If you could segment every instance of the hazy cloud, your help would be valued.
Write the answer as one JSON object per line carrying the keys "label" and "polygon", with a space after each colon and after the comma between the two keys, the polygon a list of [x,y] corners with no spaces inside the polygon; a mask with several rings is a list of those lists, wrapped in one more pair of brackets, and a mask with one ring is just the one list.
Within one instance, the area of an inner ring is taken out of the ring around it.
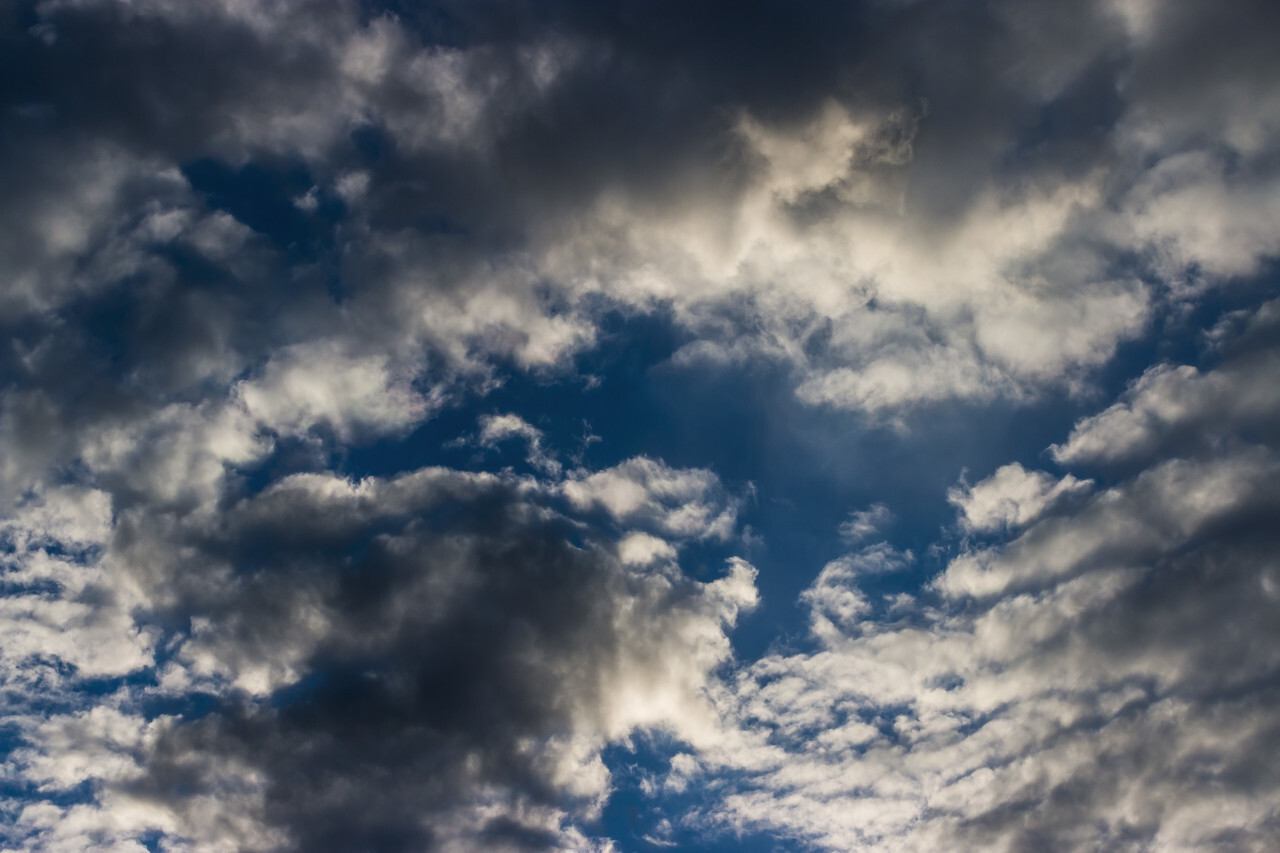
{"label": "hazy cloud", "polygon": [[840,524],[837,531],[841,539],[851,544],[858,542],[871,536],[878,532],[893,519],[893,514],[884,503],[875,503],[865,509],[851,512],[848,518]]}

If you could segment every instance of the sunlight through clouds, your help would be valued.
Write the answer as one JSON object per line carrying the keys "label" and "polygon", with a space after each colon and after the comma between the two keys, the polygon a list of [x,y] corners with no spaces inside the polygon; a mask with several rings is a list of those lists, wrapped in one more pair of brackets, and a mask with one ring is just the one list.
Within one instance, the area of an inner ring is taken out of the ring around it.
{"label": "sunlight through clouds", "polygon": [[1265,851],[1280,847],[1279,717],[1280,305],[1280,15],[1270,2],[765,2],[16,0],[0,14],[0,714],[0,849],[36,853],[691,851]]}

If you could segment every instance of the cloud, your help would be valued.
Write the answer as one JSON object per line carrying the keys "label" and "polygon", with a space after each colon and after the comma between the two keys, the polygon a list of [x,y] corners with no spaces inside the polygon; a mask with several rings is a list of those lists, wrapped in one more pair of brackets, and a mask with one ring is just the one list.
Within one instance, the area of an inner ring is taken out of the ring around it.
{"label": "cloud", "polygon": [[801,601],[810,608],[810,631],[816,637],[827,637],[844,633],[857,633],[860,624],[873,611],[873,605],[857,588],[858,579],[907,569],[914,560],[911,552],[900,552],[884,543],[878,543],[827,563],[812,584],[801,595]]}
{"label": "cloud", "polygon": [[1092,486],[1091,481],[1082,481],[1069,474],[1059,480],[1044,472],[1028,471],[1016,462],[1000,468],[989,477],[971,487],[963,483],[948,493],[948,500],[960,509],[963,524],[967,529],[977,531],[995,531],[1020,527],[1035,519],[1062,498],[1089,492]]}
{"label": "cloud", "polygon": [[348,442],[362,429],[376,433],[390,433],[424,420],[431,407],[426,399],[411,386],[412,374],[397,378],[391,374],[386,356],[380,354],[358,357],[347,355],[331,345],[309,344],[288,349],[275,354],[257,379],[236,385],[235,393],[249,413],[265,427],[282,434],[300,434],[317,425],[326,425]]}
{"label": "cloud", "polygon": [[8,701],[20,707],[39,701],[51,686],[40,682],[51,678],[54,689],[63,679],[56,664],[69,667],[85,678],[113,677],[134,671],[151,663],[156,632],[135,624],[130,613],[137,602],[134,589],[110,584],[101,571],[101,563],[112,532],[111,503],[107,493],[93,489],[61,487],[30,498],[0,524],[0,540],[7,549],[3,559],[5,595],[0,601],[0,634],[5,652],[0,660],[0,677],[8,690],[29,692],[29,696],[10,696]]}
{"label": "cloud", "polygon": [[557,476],[561,470],[561,464],[545,446],[545,437],[541,430],[534,427],[518,415],[510,414],[487,416],[481,419],[481,429],[475,440],[481,447],[494,448],[503,441],[513,438],[522,438],[527,446],[527,461],[536,468]]}
{"label": "cloud", "polygon": [[671,544],[664,540],[643,532],[635,532],[628,535],[619,542],[618,549],[619,559],[625,564],[647,565],[659,559],[673,559],[677,552]]}
{"label": "cloud", "polygon": [[1175,441],[1187,449],[1228,440],[1233,432],[1244,430],[1269,436],[1280,404],[1274,381],[1278,365],[1275,346],[1265,344],[1275,331],[1274,303],[1266,303],[1242,332],[1247,334],[1243,347],[1233,347],[1223,364],[1206,373],[1190,365],[1156,364],[1133,382],[1120,402],[1078,424],[1065,443],[1052,447],[1053,458],[1062,463],[1090,463],[1111,465],[1147,460],[1162,444]]}
{"label": "cloud", "polygon": [[852,544],[867,538],[876,533],[893,519],[893,514],[884,503],[876,503],[863,510],[858,510],[851,512],[847,520],[841,523],[838,528],[838,533],[841,539],[847,543]]}
{"label": "cloud", "polygon": [[[13,163],[4,298],[53,347],[85,329],[54,323],[49,311],[103,309],[101,298],[137,291],[160,316],[181,312],[203,335],[171,343],[191,351],[172,391],[191,394],[195,383],[266,369],[244,386],[266,418],[293,432],[323,420],[341,431],[358,427],[332,394],[298,372],[333,360],[327,381],[389,386],[358,404],[373,425],[395,431],[431,412],[415,394],[459,378],[484,387],[497,363],[553,372],[596,341],[601,309],[670,310],[702,359],[779,359],[791,368],[802,402],[888,413],[929,401],[1031,396],[1045,387],[1075,387],[1165,305],[1261,268],[1275,254],[1270,69],[1266,27],[1240,24],[1271,12],[1255,3],[1228,19],[1183,8],[1140,13],[1133,4],[1091,4],[1070,22],[1055,10],[989,2],[962,13],[939,4],[883,4],[805,13],[772,3],[727,25],[712,2],[687,15],[665,7],[670,39],[620,9],[595,11],[573,3],[535,14],[521,3],[496,4],[487,15],[451,4],[419,13],[291,2],[249,12],[240,4],[42,3],[4,35],[18,62],[44,71],[5,96],[6,162]],[[241,280],[239,299],[211,287],[201,307],[159,281],[192,277],[197,256],[204,274]],[[1170,70],[1194,33],[1206,79]],[[958,39],[985,62],[955,65],[945,48]],[[110,88],[71,86],[108,68],[119,78]],[[243,196],[218,188],[208,175],[236,176]]]}
{"label": "cloud", "polygon": [[[1091,495],[1079,482],[1009,465],[978,485],[951,493],[964,525],[975,530],[1009,531],[1005,543],[961,551],[926,589],[889,609],[873,608],[862,563],[877,568],[895,553],[885,544],[827,566],[800,599],[811,610],[813,652],[777,652],[743,668],[719,699],[727,724],[717,743],[698,752],[695,778],[708,792],[685,820],[697,825],[769,831],[831,850],[1044,849],[1266,849],[1280,838],[1274,803],[1280,778],[1259,756],[1273,752],[1280,730],[1271,711],[1280,664],[1274,616],[1280,594],[1274,525],[1278,448],[1268,432],[1260,444],[1246,441],[1250,419],[1218,411],[1212,424],[1232,440],[1201,444],[1185,459],[1176,421],[1151,426],[1145,470]],[[1214,385],[1239,374],[1231,361],[1206,372],[1201,381]]]}
{"label": "cloud", "polygon": [[[18,520],[31,549],[57,535],[67,544],[90,508],[101,557],[78,570],[139,596],[119,612],[85,601],[56,627],[66,646],[38,636],[19,644],[21,626],[50,621],[19,598],[5,598],[11,685],[40,660],[55,660],[73,674],[57,694],[68,710],[25,720],[14,768],[38,792],[11,837],[39,850],[94,836],[125,844],[157,831],[185,850],[313,849],[319,843],[399,849],[515,849],[524,844],[572,850],[593,846],[573,823],[598,811],[611,786],[599,752],[638,730],[659,730],[698,743],[716,728],[708,690],[710,674],[731,657],[726,631],[756,600],[753,568],[735,558],[717,580],[694,582],[667,561],[650,568],[630,557],[638,533],[623,540],[563,513],[558,487],[506,475],[484,475],[439,468],[353,482],[328,474],[295,474],[217,514],[126,511],[113,525],[101,516],[105,497],[67,495],[59,523]],[[98,697],[81,679],[126,673],[145,675],[140,684]],[[147,714],[148,701],[193,701],[201,695],[212,705],[205,713]],[[94,793],[86,804],[62,807],[56,796],[88,784]],[[55,518],[47,502],[36,517]],[[664,468],[677,481],[690,475]]]}
{"label": "cloud", "polygon": [[[1275,4],[1242,1],[1228,15],[1198,4],[844,3],[468,3],[43,0],[0,12],[0,466],[0,697],[9,735],[6,847],[35,850],[609,849],[590,829],[614,785],[603,751],[645,731],[680,743],[667,793],[706,793],[705,825],[766,829],[837,849],[897,845],[905,849],[1274,846],[1273,749],[1275,550],[1275,304],[1228,313],[1206,340],[1203,365],[1156,364],[1051,450],[1053,462],[1105,472],[1047,474],[1012,463],[947,495],[958,511],[954,557],[925,589],[885,594],[917,565],[911,551],[870,540],[891,521],[882,503],[854,513],[836,531],[854,551],[829,561],[803,597],[813,645],[733,669],[728,630],[757,599],[754,567],[731,555],[720,574],[685,575],[680,556],[731,547],[745,503],[708,467],[670,465],[646,446],[593,466],[558,454],[540,392],[575,375],[618,318],[658,322],[682,371],[778,366],[799,402],[907,426],[922,407],[944,402],[1028,404],[1084,392],[1124,344],[1206,307],[1251,301],[1279,250]],[[478,446],[524,441],[528,473],[437,466],[431,421],[523,383],[519,408],[478,421]]]}
{"label": "cloud", "polygon": [[718,478],[711,471],[700,469],[673,469],[658,460],[639,457],[598,472],[573,472],[559,487],[562,494],[579,510],[602,509],[618,521],[630,524],[646,524],[666,534],[682,538],[727,539],[735,529],[738,502],[726,498]]}

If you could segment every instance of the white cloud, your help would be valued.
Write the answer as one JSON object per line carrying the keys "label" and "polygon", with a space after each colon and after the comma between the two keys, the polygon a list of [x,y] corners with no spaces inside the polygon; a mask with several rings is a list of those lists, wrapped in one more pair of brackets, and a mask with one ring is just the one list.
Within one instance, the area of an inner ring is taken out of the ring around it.
{"label": "white cloud", "polygon": [[1232,430],[1242,428],[1266,430],[1280,412],[1280,393],[1274,381],[1280,362],[1273,348],[1239,354],[1206,374],[1189,365],[1176,366],[1164,364],[1150,368],[1132,384],[1120,402],[1076,425],[1067,441],[1051,448],[1055,459],[1063,463],[1113,463],[1139,461],[1149,456],[1170,434],[1187,444],[1221,442]]}
{"label": "white cloud", "polygon": [[559,488],[572,505],[580,510],[600,508],[619,521],[630,524],[647,523],[665,534],[681,538],[706,538],[727,539],[735,529],[737,509],[736,501],[728,499],[718,479],[712,472],[701,469],[673,469],[658,460],[638,457],[595,473],[572,472]]}
{"label": "white cloud", "polygon": [[670,560],[675,558],[676,550],[671,544],[662,539],[643,532],[634,532],[623,538],[618,544],[619,558],[624,564],[633,565],[648,565],[658,560]]}
{"label": "white cloud", "polygon": [[28,693],[24,701],[38,701],[61,681],[52,662],[59,662],[81,677],[112,677],[134,672],[151,665],[156,631],[135,624],[131,611],[139,603],[136,590],[103,557],[113,530],[110,496],[99,490],[63,487],[29,497],[11,516],[0,523],[0,540],[11,549],[0,561],[9,590],[0,600],[0,683],[7,689],[21,688]]}
{"label": "white cloud", "polygon": [[558,475],[561,471],[561,464],[545,446],[545,438],[542,432],[517,415],[507,414],[481,417],[481,429],[475,441],[483,447],[492,448],[504,441],[513,438],[521,438],[527,443],[527,461],[536,468],[552,475]]}
{"label": "white cloud", "polygon": [[854,544],[867,538],[878,532],[893,519],[893,514],[884,503],[874,503],[865,509],[851,512],[848,518],[838,526],[838,533],[843,542]]}
{"label": "white cloud", "polygon": [[1093,487],[1091,481],[1082,481],[1069,474],[1059,480],[1044,472],[1027,470],[1017,463],[1011,463],[1000,468],[989,477],[972,486],[963,483],[948,493],[948,500],[960,509],[964,526],[974,531],[995,531],[1020,527],[1035,519],[1061,499],[1068,496],[1086,493]]}
{"label": "white cloud", "polygon": [[[1275,748],[1274,675],[1280,662],[1275,615],[1280,589],[1272,518],[1280,507],[1275,434],[1254,432],[1249,408],[1194,409],[1222,440],[1201,442],[1185,457],[1184,418],[1154,420],[1144,441],[1146,469],[1094,494],[1086,481],[1006,465],[985,481],[950,492],[965,529],[1009,535],[1000,545],[963,547],[928,589],[881,609],[870,592],[878,572],[904,562],[884,544],[828,564],[800,598],[810,611],[812,651],[777,651],[740,670],[718,698],[725,723],[716,740],[698,750],[693,774],[673,769],[673,780],[705,792],[685,821],[693,826],[769,832],[831,850],[1052,849],[1268,849],[1278,841],[1275,802],[1280,776],[1256,760]],[[1270,363],[1254,350],[1204,373],[1171,371],[1167,375],[1211,386],[1239,381],[1243,366]],[[1134,410],[1154,385],[1147,380],[1128,396]],[[1097,417],[1077,424],[1076,437],[1097,429]]]}
{"label": "white cloud", "polygon": [[109,425],[99,430],[87,429],[79,436],[81,459],[94,472],[123,490],[137,492],[160,505],[179,502],[200,504],[215,500],[222,490],[228,466],[247,465],[262,458],[270,450],[270,443],[258,434],[256,423],[240,408],[211,402],[198,405],[176,403],[154,412],[150,419]]}
{"label": "white cloud", "polygon": [[266,427],[282,434],[301,435],[317,424],[327,424],[344,441],[349,441],[364,431],[377,433],[398,431],[422,420],[431,412],[432,403],[412,386],[412,371],[405,370],[399,376],[383,354],[353,355],[343,351],[341,345],[320,342],[291,348],[275,355],[258,378],[238,384],[235,393],[248,412]]}
{"label": "white cloud", "polygon": [[841,634],[857,634],[859,625],[872,611],[872,605],[856,586],[860,577],[904,570],[912,563],[911,552],[902,553],[882,542],[830,562],[824,567],[811,586],[802,593],[801,599],[810,609],[810,629],[814,636],[823,638]]}

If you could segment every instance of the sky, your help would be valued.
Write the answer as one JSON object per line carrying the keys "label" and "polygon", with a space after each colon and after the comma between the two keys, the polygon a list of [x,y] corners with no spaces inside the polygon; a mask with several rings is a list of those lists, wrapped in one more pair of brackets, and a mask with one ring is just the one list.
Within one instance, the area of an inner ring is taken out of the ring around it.
{"label": "sky", "polygon": [[971,0],[12,0],[0,3],[0,678],[0,850],[39,853],[443,853],[1275,851],[1280,848],[1280,168],[1280,3],[1244,0]]}

